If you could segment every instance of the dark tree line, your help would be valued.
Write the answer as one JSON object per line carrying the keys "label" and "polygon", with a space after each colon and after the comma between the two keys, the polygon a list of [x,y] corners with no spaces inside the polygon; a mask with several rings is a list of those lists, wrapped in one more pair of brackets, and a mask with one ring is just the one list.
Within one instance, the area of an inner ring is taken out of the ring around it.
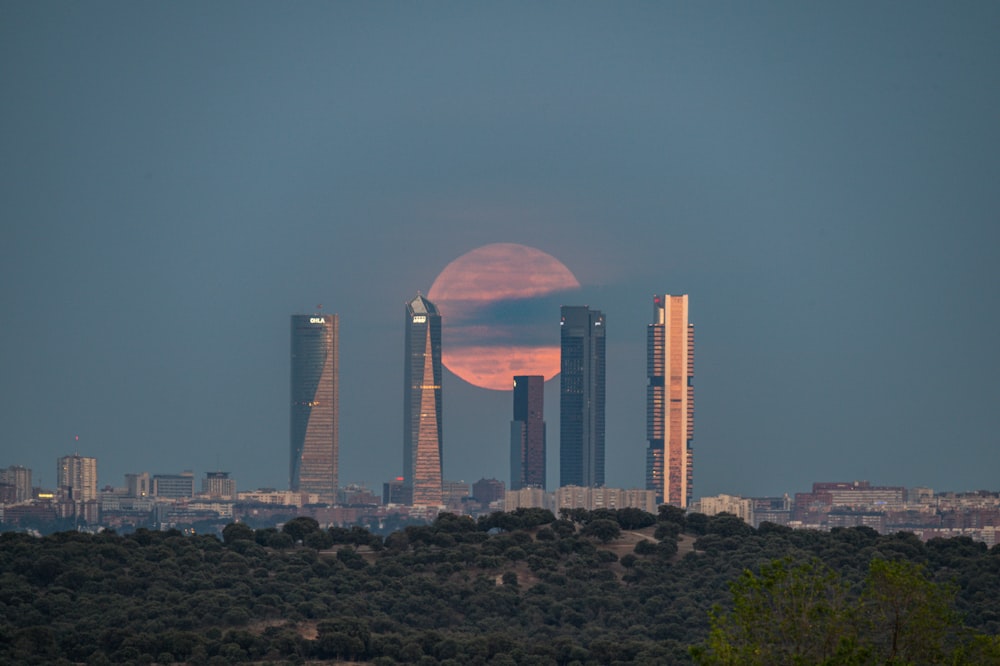
{"label": "dark tree line", "polygon": [[[382,537],[360,527],[323,529],[309,517],[293,518],[278,529],[229,524],[221,538],[139,530],[129,535],[62,532],[41,538],[15,533],[0,534],[0,663],[75,664],[212,664],[349,660],[377,664],[560,664],[785,663],[901,663],[984,663],[998,652],[995,635],[1000,627],[1000,550],[964,538],[921,542],[910,534],[883,536],[863,527],[822,533],[765,525],[756,530],[731,515],[709,517],[663,506],[657,516],[631,509],[553,513],[533,508],[474,519],[443,513],[430,525],[412,525]],[[625,551],[617,545],[640,529],[647,538]],[[816,644],[826,647],[819,653],[801,651]],[[754,662],[746,655],[768,655]]]}

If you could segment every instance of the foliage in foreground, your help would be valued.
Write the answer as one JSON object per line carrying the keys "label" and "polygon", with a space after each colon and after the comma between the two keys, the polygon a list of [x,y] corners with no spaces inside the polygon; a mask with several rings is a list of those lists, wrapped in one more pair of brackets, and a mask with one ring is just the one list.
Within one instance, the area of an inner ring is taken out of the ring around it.
{"label": "foliage in foreground", "polygon": [[[12,533],[0,534],[0,663],[171,663],[211,664],[350,660],[376,664],[691,664],[690,645],[701,645],[703,663],[783,663],[776,657],[747,658],[788,638],[803,646],[820,635],[826,652],[789,657],[789,663],[907,663],[931,653],[906,651],[915,644],[910,616],[900,612],[915,605],[930,609],[917,634],[959,663],[989,663],[999,650],[994,635],[1000,627],[1000,551],[962,538],[923,543],[911,535],[880,536],[864,527],[823,533],[764,526],[756,531],[732,516],[707,517],[664,507],[658,515],[612,511],[567,513],[559,520],[545,510],[495,514],[479,521],[444,513],[432,525],[408,527],[383,539],[360,528],[322,530],[311,518],[297,518],[278,530],[232,525],[218,538],[141,530],[132,535],[61,533],[42,538]],[[851,632],[860,610],[879,636],[898,635],[896,647]],[[613,524],[622,531],[644,530],[650,538],[623,552]],[[777,635],[761,621],[770,611],[785,624]],[[907,602],[900,589],[919,594]],[[855,662],[829,661],[850,654]]]}
{"label": "foliage in foreground", "polygon": [[787,557],[761,566],[760,576],[747,571],[731,585],[734,607],[728,612],[714,611],[708,644],[691,650],[696,662],[707,666],[774,666],[804,664],[938,664],[982,663],[991,641],[969,641],[959,633],[960,624],[953,610],[954,587],[929,581],[923,566],[909,561],[872,559],[865,581],[858,594],[828,566],[815,559],[798,565]]}

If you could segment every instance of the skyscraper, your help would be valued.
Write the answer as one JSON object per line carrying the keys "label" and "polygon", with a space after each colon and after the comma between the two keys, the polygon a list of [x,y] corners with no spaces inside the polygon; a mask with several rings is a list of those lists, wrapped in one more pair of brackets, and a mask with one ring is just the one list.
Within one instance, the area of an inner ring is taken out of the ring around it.
{"label": "skyscraper", "polygon": [[77,502],[85,502],[97,499],[97,458],[81,456],[77,453],[57,459],[57,483],[62,499]]}
{"label": "skyscraper", "polygon": [[336,314],[291,315],[291,383],[290,450],[290,487],[293,491],[319,494],[323,500],[335,501],[338,482],[338,427],[339,417],[338,342],[339,322]]}
{"label": "skyscraper", "polygon": [[560,441],[560,486],[574,485],[595,487],[605,485],[605,319],[602,312],[583,306],[562,306],[561,311]]}
{"label": "skyscraper", "polygon": [[657,492],[657,502],[687,508],[693,496],[693,459],[692,454],[694,415],[694,327],[688,322],[688,295],[654,295],[653,321],[647,328],[647,439],[646,488]]}
{"label": "skyscraper", "polygon": [[511,490],[517,490],[529,487],[545,488],[546,478],[546,433],[543,411],[544,376],[540,375],[514,376],[513,399],[513,417],[510,434],[511,476]]}
{"label": "skyscraper", "polygon": [[441,315],[435,305],[419,294],[406,305],[404,387],[404,434],[403,489],[404,499],[413,506],[439,506],[443,505],[442,490],[443,450],[442,413]]}

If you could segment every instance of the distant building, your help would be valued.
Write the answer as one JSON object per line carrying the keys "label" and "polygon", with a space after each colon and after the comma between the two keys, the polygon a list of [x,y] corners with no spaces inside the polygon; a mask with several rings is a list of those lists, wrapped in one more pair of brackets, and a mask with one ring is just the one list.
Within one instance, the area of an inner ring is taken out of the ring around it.
{"label": "distant building", "polygon": [[97,469],[97,459],[74,454],[59,458],[57,462],[57,482],[61,501],[83,502],[94,501],[98,499]]}
{"label": "distant building", "polygon": [[339,326],[337,314],[291,315],[291,370],[290,489],[297,492],[316,493],[326,501],[335,502],[338,482],[338,427],[339,413],[338,344]]}
{"label": "distant building", "polygon": [[585,306],[562,306],[561,310],[560,337],[560,486],[576,486],[599,487],[605,484],[605,430],[606,368],[605,317],[603,313]]}
{"label": "distant building", "polygon": [[152,476],[152,483],[153,495],[158,498],[171,499],[180,499],[193,497],[194,493],[194,475],[192,471],[185,471],[178,474],[157,474]]}
{"label": "distant building", "polygon": [[852,482],[814,482],[811,493],[796,493],[792,520],[813,524],[825,522],[825,515],[835,508],[863,511],[897,511],[905,509],[907,490],[902,487],[885,487],[873,486],[867,481],[856,481]]}
{"label": "distant building", "polygon": [[789,496],[786,494],[780,497],[759,497],[751,498],[753,513],[753,524],[755,528],[766,522],[778,525],[788,525],[791,519],[791,509],[792,503]]}
{"label": "distant building", "polygon": [[513,416],[510,433],[510,451],[511,489],[516,490],[527,487],[546,488],[546,427],[544,419],[544,376],[538,375],[530,376],[515,376],[513,383]]}
{"label": "distant building", "polygon": [[657,502],[686,508],[693,498],[693,488],[694,362],[694,329],[688,320],[688,295],[655,295],[653,321],[647,328],[647,443],[646,488],[657,492]]}
{"label": "distant building", "polygon": [[142,498],[149,497],[153,495],[152,481],[149,472],[144,472],[140,473],[130,473],[125,475],[127,496],[133,498]]}
{"label": "distant building", "polygon": [[4,469],[0,469],[0,484],[6,485],[10,487],[8,504],[19,503],[32,499],[32,473],[31,469],[17,465],[13,465]]}
{"label": "distant building", "polygon": [[235,500],[237,496],[236,481],[230,478],[228,472],[216,471],[218,472],[207,472],[205,477],[202,481],[202,495],[212,498]]}
{"label": "distant building", "polygon": [[339,490],[338,495],[338,501],[340,505],[357,506],[376,506],[380,504],[380,498],[368,488],[357,484],[352,484]]}
{"label": "distant building", "polygon": [[579,486],[564,486],[555,491],[555,510],[578,508],[589,510],[604,509],[638,508],[653,514],[657,513],[657,505],[654,491],[642,489],[625,489],[601,487]]}
{"label": "distant building", "polygon": [[463,481],[444,481],[442,484],[442,496],[444,505],[449,506],[461,505],[462,500],[467,499],[470,495],[470,485]]}
{"label": "distant building", "polygon": [[691,505],[691,511],[711,516],[723,513],[728,513],[737,516],[750,525],[754,525],[754,500],[725,494],[712,497],[703,497]]}
{"label": "distant building", "polygon": [[272,489],[260,489],[252,491],[242,491],[237,493],[238,502],[244,502],[273,505],[300,507],[311,504],[316,504],[320,502],[320,496],[315,493],[306,493],[290,491],[280,491]]}
{"label": "distant building", "polygon": [[488,506],[492,502],[503,499],[505,495],[505,487],[503,482],[496,479],[489,479],[483,478],[472,485],[472,495],[478,502],[484,506]]}
{"label": "distant building", "polygon": [[436,306],[420,294],[406,304],[405,325],[403,480],[405,494],[413,506],[436,507],[443,506],[442,485],[443,458],[442,403],[441,315]]}
{"label": "distant building", "polygon": [[520,508],[542,508],[555,511],[556,506],[555,493],[547,492],[541,488],[523,488],[519,490],[511,490],[506,492],[504,496],[504,511],[510,512]]}
{"label": "distant building", "polygon": [[401,476],[383,484],[383,496],[382,501],[383,505],[406,505],[410,504],[410,498]]}

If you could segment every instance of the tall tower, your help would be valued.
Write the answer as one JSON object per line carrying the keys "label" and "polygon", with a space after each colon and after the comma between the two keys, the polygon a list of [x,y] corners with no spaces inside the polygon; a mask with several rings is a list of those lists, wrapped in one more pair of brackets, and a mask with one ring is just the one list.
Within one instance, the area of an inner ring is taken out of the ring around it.
{"label": "tall tower", "polygon": [[441,316],[436,306],[419,294],[406,305],[404,387],[404,433],[403,494],[410,504],[416,506],[443,506],[442,489],[443,447],[442,416]]}
{"label": "tall tower", "polygon": [[646,490],[655,490],[658,502],[686,508],[692,500],[693,486],[694,366],[694,327],[688,322],[688,295],[654,295],[653,321],[647,328],[647,439]]}
{"label": "tall tower", "polygon": [[290,444],[290,487],[293,491],[315,493],[328,501],[335,501],[338,482],[338,425],[339,419],[338,340],[339,321],[336,314],[291,315],[291,391]]}
{"label": "tall tower", "polygon": [[602,312],[583,306],[562,306],[561,311],[560,439],[560,486],[573,485],[595,487],[604,486],[605,479],[605,318]]}
{"label": "tall tower", "polygon": [[510,442],[511,468],[511,490],[533,487],[545,489],[546,479],[546,433],[543,411],[544,377],[540,375],[514,376],[513,395],[513,419],[511,423]]}
{"label": "tall tower", "polygon": [[97,473],[97,459],[92,457],[84,457],[77,453],[57,459],[57,484],[63,499],[78,502],[96,500],[98,496]]}

